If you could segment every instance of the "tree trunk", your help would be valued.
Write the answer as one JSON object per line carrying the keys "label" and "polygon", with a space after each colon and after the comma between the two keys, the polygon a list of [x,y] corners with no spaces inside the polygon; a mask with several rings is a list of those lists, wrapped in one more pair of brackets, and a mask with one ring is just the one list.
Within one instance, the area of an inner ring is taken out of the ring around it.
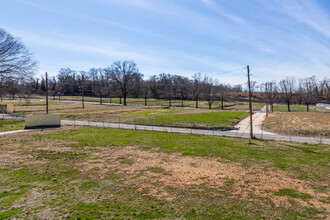
{"label": "tree trunk", "polygon": [[224,104],[222,99],[221,102],[221,109],[224,110]]}
{"label": "tree trunk", "polygon": [[145,97],[145,106],[147,106],[147,97]]}
{"label": "tree trunk", "polygon": [[169,101],[169,107],[172,107],[171,100],[170,98]]}
{"label": "tree trunk", "polygon": [[309,112],[309,104],[305,104],[307,105],[307,112]]}
{"label": "tree trunk", "polygon": [[102,96],[100,96],[100,103],[102,106],[103,103]]}
{"label": "tree trunk", "polygon": [[127,104],[126,100],[126,96],[124,96],[124,103],[125,107]]}
{"label": "tree trunk", "polygon": [[287,103],[288,112],[292,111],[290,109],[290,103]]}
{"label": "tree trunk", "polygon": [[181,107],[183,107],[183,99],[181,100],[182,104],[181,102]]}
{"label": "tree trunk", "polygon": [[209,109],[211,109],[212,103],[207,104],[209,105]]}
{"label": "tree trunk", "polygon": [[122,104],[122,97],[120,97],[120,103],[118,104]]}
{"label": "tree trunk", "polygon": [[198,108],[198,99],[196,99],[196,108]]}
{"label": "tree trunk", "polygon": [[271,111],[273,114],[273,104],[272,102],[270,108],[271,106]]}

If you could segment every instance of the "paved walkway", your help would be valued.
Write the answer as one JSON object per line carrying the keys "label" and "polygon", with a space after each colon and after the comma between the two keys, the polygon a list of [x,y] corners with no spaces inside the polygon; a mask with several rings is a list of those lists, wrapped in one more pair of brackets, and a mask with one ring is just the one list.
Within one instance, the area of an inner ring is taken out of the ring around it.
{"label": "paved walkway", "polygon": [[27,131],[29,130],[14,130],[14,131],[0,132],[0,136],[5,135],[16,133],[18,133]]}
{"label": "paved walkway", "polygon": [[[263,123],[266,117],[266,107],[264,107],[259,111],[254,113],[252,117],[253,119],[253,133],[257,135],[277,135],[277,134],[263,130]],[[247,117],[238,123],[236,126],[238,128],[238,132],[243,133],[250,133],[250,117]],[[234,132],[236,131],[231,131]]]}

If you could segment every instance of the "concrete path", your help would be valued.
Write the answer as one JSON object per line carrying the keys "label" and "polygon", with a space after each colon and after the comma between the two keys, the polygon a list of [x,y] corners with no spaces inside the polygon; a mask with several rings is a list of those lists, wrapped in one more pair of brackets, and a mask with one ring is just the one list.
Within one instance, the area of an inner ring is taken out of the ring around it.
{"label": "concrete path", "polygon": [[5,135],[16,133],[18,133],[27,131],[29,130],[14,130],[14,131],[0,132],[0,136]]}
{"label": "concrete path", "polygon": [[[266,106],[265,106],[259,111],[254,113],[252,117],[253,123],[253,133],[259,135],[277,135],[277,134],[263,130],[263,123],[266,117]],[[250,117],[247,117],[238,123],[235,127],[238,128],[238,132],[243,133],[250,133]],[[234,132],[236,131],[231,131]]]}

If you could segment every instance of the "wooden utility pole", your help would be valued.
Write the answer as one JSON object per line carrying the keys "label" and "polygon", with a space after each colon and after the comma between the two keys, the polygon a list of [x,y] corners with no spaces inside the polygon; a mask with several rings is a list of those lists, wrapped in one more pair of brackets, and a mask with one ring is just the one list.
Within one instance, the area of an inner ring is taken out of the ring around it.
{"label": "wooden utility pole", "polygon": [[273,101],[274,97],[273,90],[273,82],[271,82],[270,85],[270,93],[269,91],[270,99],[270,105],[271,111],[273,114]]}
{"label": "wooden utility pole", "polygon": [[48,114],[48,75],[46,71],[46,114]]}
{"label": "wooden utility pole", "polygon": [[265,83],[265,87],[266,99],[266,118],[268,117],[269,107],[268,109],[269,103],[269,87],[270,83]]}
{"label": "wooden utility pole", "polygon": [[82,75],[81,87],[82,99],[82,107],[84,110],[84,75]]}
{"label": "wooden utility pole", "polygon": [[249,98],[249,104],[250,120],[250,137],[251,139],[254,138],[253,135],[253,126],[252,122],[253,124],[252,117],[252,109],[251,94],[250,76],[250,69],[248,64],[247,66],[248,82]]}

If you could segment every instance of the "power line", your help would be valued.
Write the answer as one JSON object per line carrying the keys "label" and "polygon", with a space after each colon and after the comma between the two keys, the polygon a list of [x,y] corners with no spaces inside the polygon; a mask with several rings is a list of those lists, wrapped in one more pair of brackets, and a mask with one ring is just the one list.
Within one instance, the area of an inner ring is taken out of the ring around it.
{"label": "power line", "polygon": [[244,69],[248,68],[247,67],[243,67],[243,68],[236,69],[224,72],[220,73],[216,73],[215,75],[220,75],[234,72]]}

